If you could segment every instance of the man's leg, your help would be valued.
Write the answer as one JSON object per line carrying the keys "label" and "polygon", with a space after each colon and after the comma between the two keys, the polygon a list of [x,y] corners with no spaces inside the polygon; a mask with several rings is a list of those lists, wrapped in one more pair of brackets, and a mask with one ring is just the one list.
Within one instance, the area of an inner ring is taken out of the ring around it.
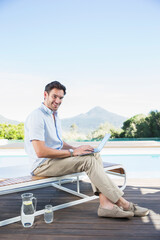
{"label": "man's leg", "polygon": [[124,218],[133,216],[133,212],[126,212],[121,209],[115,204],[121,197],[123,193],[111,180],[104,171],[102,161],[99,154],[95,154],[97,155],[92,155],[72,157],[63,159],[50,159],[48,160],[34,171],[34,174],[40,176],[60,176],[78,172],[81,172],[85,171],[90,179],[91,180],[94,193],[100,197],[100,205],[98,209],[98,215],[102,217],[124,217]]}
{"label": "man's leg", "polygon": [[[117,206],[122,207],[124,211],[128,211],[128,210],[133,212],[134,214],[134,216],[140,216],[140,217],[148,215],[149,211],[147,208],[140,207],[134,204],[127,201],[127,200],[122,197],[120,197],[118,201],[116,203]],[[108,209],[112,210],[114,208],[114,204],[104,195],[101,193],[99,193],[100,207],[102,208],[102,212],[105,210],[103,209]],[[95,154],[95,157],[101,166],[103,166],[102,160],[100,154]],[[94,186],[92,186],[93,188],[94,190]]]}
{"label": "man's leg", "polygon": [[[131,204],[122,197],[123,193],[111,180],[104,171],[102,164],[102,160],[98,154],[96,155],[92,155],[72,157],[63,159],[50,159],[48,160],[34,171],[34,174],[40,176],[60,176],[73,173],[85,171],[90,179],[92,183],[93,190],[95,194],[99,194],[100,200],[100,206],[98,210],[98,215],[105,217],[130,217],[134,215],[139,216],[146,215],[146,209],[139,207],[135,208],[135,204]],[[125,212],[118,207],[119,206],[123,207],[125,210],[129,209],[129,212]],[[129,204],[129,208],[128,207]]]}
{"label": "man's leg", "polygon": [[63,159],[52,159],[46,160],[44,164],[43,164],[34,171],[34,174],[40,176],[59,176],[78,172],[82,172],[85,171],[90,179],[91,180],[94,193],[98,195],[101,193],[107,197],[108,199],[114,203],[116,203],[123,194],[123,193],[113,182],[107,175],[104,171],[102,164],[102,161],[99,154],[95,154],[97,155],[91,155],[72,157],[67,158]]}
{"label": "man's leg", "polygon": [[[113,207],[113,203],[107,198],[106,197],[106,196],[101,193],[99,193],[99,195],[100,205],[105,208],[112,209]],[[123,207],[124,209],[128,209],[129,205],[129,202],[122,197],[120,197],[120,198],[116,203],[119,207]],[[101,157],[99,153],[98,153],[94,154],[94,155],[96,159],[103,168],[103,163]],[[92,185],[93,189],[95,188],[94,184],[93,187]]]}

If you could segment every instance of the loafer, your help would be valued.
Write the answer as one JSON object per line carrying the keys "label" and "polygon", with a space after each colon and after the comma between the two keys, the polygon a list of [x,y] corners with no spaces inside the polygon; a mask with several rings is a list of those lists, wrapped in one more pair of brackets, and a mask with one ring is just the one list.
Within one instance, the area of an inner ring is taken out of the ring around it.
{"label": "loafer", "polygon": [[109,210],[111,209],[106,209],[101,207],[100,205],[97,212],[97,213],[99,217],[115,218],[130,218],[134,216],[134,215],[133,211],[125,211],[117,206],[118,205],[114,205],[113,208],[114,209]]}
{"label": "loafer", "polygon": [[135,214],[133,215],[139,217],[147,216],[149,213],[149,209],[138,206],[138,205],[131,202],[130,201],[128,210],[124,210],[127,211],[131,211]]}

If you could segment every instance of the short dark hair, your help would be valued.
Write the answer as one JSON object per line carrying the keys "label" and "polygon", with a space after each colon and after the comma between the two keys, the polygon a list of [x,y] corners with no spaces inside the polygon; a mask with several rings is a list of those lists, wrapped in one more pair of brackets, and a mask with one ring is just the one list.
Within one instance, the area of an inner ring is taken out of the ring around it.
{"label": "short dark hair", "polygon": [[66,93],[66,87],[59,82],[58,81],[54,81],[50,83],[45,86],[45,91],[49,94],[51,90],[55,88],[61,90],[65,91],[64,92],[64,96]]}

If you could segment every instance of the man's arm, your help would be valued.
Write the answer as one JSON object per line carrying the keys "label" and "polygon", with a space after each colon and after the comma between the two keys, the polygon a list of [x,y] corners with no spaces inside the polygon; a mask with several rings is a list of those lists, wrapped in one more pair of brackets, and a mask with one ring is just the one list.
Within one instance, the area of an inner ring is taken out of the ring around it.
{"label": "man's arm", "polygon": [[72,149],[73,149],[73,150],[77,148],[70,145],[63,141],[63,148],[61,149],[67,149],[65,150]]}
{"label": "man's arm", "polygon": [[[44,141],[36,140],[32,140],[32,143],[35,151],[39,159],[40,158],[66,158],[71,156],[71,153],[66,149],[59,150],[50,148],[46,146]],[[92,153],[94,148],[88,145],[84,145],[73,149],[73,156],[76,156],[81,155],[87,153]],[[69,146],[72,148],[72,146],[68,145]]]}
{"label": "man's arm", "polygon": [[36,140],[32,140],[32,143],[35,151],[39,159],[40,158],[63,158],[68,157],[70,156],[70,152],[67,150],[61,150],[53,149],[49,147],[46,146],[44,141]]}

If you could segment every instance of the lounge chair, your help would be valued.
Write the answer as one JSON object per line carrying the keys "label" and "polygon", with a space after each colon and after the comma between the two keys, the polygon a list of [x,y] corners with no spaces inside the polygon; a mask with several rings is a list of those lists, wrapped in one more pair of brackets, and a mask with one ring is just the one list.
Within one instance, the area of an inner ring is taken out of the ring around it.
{"label": "lounge chair", "polygon": [[[72,206],[89,201],[93,200],[99,197],[95,196],[90,196],[80,193],[80,183],[79,185],[80,178],[84,177],[85,173],[81,172],[82,173],[76,173],[68,175],[57,177],[44,177],[28,176],[15,178],[1,179],[0,180],[0,195],[2,195],[12,193],[34,189],[47,187],[51,186],[61,190],[79,197],[82,198],[82,199],[63,204],[53,207],[53,211],[54,211]],[[124,168],[121,164],[107,163],[105,161],[104,165],[103,163],[105,172],[110,174],[119,176],[124,178],[124,182],[122,186],[120,187],[123,191],[124,190],[126,186],[126,173]],[[0,221],[0,226],[4,226],[13,223],[20,221],[20,216],[16,217]],[[61,184],[70,183],[74,181],[77,181],[77,191],[74,191],[70,189],[63,186]],[[35,212],[35,216],[39,215],[44,214],[44,209]]]}

